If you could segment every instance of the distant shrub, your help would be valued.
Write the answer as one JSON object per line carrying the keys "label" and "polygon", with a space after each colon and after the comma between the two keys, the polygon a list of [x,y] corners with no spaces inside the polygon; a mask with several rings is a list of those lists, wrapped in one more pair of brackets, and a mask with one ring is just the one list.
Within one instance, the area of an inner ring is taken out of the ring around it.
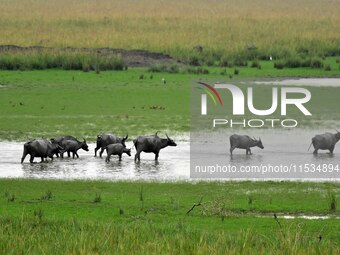
{"label": "distant shrub", "polygon": [[285,65],[285,67],[292,68],[296,68],[301,67],[301,61],[299,59],[295,58],[291,58],[291,59],[286,60]]}
{"label": "distant shrub", "polygon": [[233,63],[235,66],[244,67],[248,66],[248,63],[246,59],[236,58],[233,62]]}
{"label": "distant shrub", "polygon": [[175,65],[171,65],[168,69],[170,73],[179,73],[179,67],[178,66],[174,64]]}
{"label": "distant shrub", "polygon": [[323,62],[319,59],[311,59],[310,61],[310,65],[308,65],[312,68],[322,68],[324,66]]}
{"label": "distant shrub", "polygon": [[330,65],[326,65],[324,68],[325,71],[331,71],[331,66]]}
{"label": "distant shrub", "polygon": [[190,57],[189,55],[188,64],[194,66],[199,66],[201,65],[199,57],[195,55],[191,55]]}
{"label": "distant shrub", "polygon": [[204,68],[198,67],[199,68],[194,68],[190,67],[186,69],[185,70],[184,72],[191,74],[209,74],[209,70]]}
{"label": "distant shrub", "polygon": [[284,67],[284,63],[281,61],[276,62],[274,64],[274,68],[279,69],[283,69]]}
{"label": "distant shrub", "polygon": [[219,64],[221,67],[230,67],[232,66],[232,62],[231,62],[225,57],[221,57]]}
{"label": "distant shrub", "polygon": [[81,70],[87,72],[91,70],[99,71],[102,70],[122,70],[127,68],[124,64],[120,55],[97,55],[87,52],[61,52],[47,51],[41,52],[32,50],[31,52],[23,53],[13,52],[9,51],[0,55],[0,69],[5,70],[39,70],[55,68],[60,68],[66,70]]}
{"label": "distant shrub", "polygon": [[234,69],[234,75],[238,75],[239,74],[239,70],[238,69]]}
{"label": "distant shrub", "polygon": [[306,59],[300,58],[293,57],[295,58],[291,58],[277,61],[274,63],[274,67],[278,69],[287,68],[297,68],[301,67],[316,68],[323,68],[324,65],[321,59],[315,58],[310,58]]}
{"label": "distant shrub", "polygon": [[227,75],[227,70],[225,68],[221,70],[220,75]]}
{"label": "distant shrub", "polygon": [[147,71],[152,72],[166,72],[167,70],[167,66],[165,65],[153,65],[147,69],[149,70]]}
{"label": "distant shrub", "polygon": [[251,67],[254,68],[260,68],[261,65],[260,64],[258,60],[254,60],[253,62],[252,60]]}
{"label": "distant shrub", "polygon": [[167,65],[161,64],[163,65],[154,65],[148,68],[148,72],[162,72],[175,73],[179,73],[180,71],[180,70],[179,66],[175,64],[171,65]]}

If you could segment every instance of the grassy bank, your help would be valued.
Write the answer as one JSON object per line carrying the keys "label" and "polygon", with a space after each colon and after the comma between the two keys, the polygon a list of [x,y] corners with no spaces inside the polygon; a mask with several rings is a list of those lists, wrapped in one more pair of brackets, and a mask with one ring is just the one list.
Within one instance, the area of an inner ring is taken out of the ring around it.
{"label": "grassy bank", "polygon": [[[308,68],[286,69],[274,69],[271,61],[261,61],[262,69],[248,67],[240,68],[238,74],[234,75],[234,68],[207,68],[208,74],[150,72],[146,69],[130,69],[118,72],[92,72],[52,70],[46,71],[0,71],[0,138],[10,140],[24,140],[36,137],[44,137],[48,138],[58,135],[70,134],[94,140],[97,134],[110,131],[120,135],[128,134],[133,135],[154,133],[157,129],[170,135],[189,131],[190,124],[189,113],[189,89],[191,80],[197,78],[225,80],[231,81],[236,78],[249,77],[294,76],[327,76],[340,74],[336,70],[329,71]],[[326,121],[340,119],[336,111],[338,104],[337,98],[339,88],[325,88],[310,87],[311,95],[319,95],[312,99],[308,106],[313,114],[313,119],[303,119],[302,127],[320,125]],[[270,91],[267,86],[258,86],[256,96],[261,98],[261,106],[265,107],[269,105]],[[327,59],[330,65],[336,65],[335,58]],[[168,82],[165,86],[162,81],[163,77]],[[233,78],[228,77],[231,73]],[[327,100],[327,104],[322,103]]]}
{"label": "grassy bank", "polygon": [[[174,253],[179,254],[220,254],[228,251],[228,254],[271,253],[280,253],[319,254],[339,252],[339,224],[337,219],[318,220],[283,219],[282,215],[295,215],[299,214],[310,215],[338,215],[337,209],[332,207],[332,203],[339,197],[339,184],[319,183],[228,182],[224,183],[208,182],[194,183],[167,183],[72,181],[2,180],[0,182],[0,252],[8,254],[37,254],[50,253],[56,250],[61,253],[89,254],[128,253],[134,250],[142,254]],[[203,203],[187,213],[192,206],[200,201]],[[279,223],[272,217],[275,212],[278,216]]]}
{"label": "grassy bank", "polygon": [[[334,32],[340,30],[340,20],[339,15],[340,5],[338,1],[331,1],[326,4],[321,0],[276,1],[258,0],[226,1],[218,0],[213,2],[191,0],[181,1],[177,0],[170,2],[153,0],[135,1],[113,1],[106,0],[98,2],[87,0],[74,0],[70,1],[62,0],[57,2],[13,0],[15,1],[2,1],[0,5],[1,14],[0,25],[0,45],[12,44],[23,46],[74,47],[78,48],[85,47],[106,47],[150,50],[169,54],[176,58],[189,62],[203,61],[207,64],[213,64],[222,60],[267,59],[271,56],[275,58],[294,58],[302,56],[317,57],[340,55],[339,45],[340,35]],[[196,45],[204,46],[202,52],[192,49]]]}

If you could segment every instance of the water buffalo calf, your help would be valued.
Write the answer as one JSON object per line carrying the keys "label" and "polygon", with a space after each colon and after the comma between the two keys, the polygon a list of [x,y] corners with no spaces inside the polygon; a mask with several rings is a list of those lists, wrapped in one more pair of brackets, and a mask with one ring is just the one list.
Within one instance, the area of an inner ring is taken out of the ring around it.
{"label": "water buffalo calf", "polygon": [[106,147],[107,156],[106,158],[106,162],[109,162],[110,160],[110,156],[113,155],[118,155],[119,157],[119,161],[121,161],[122,155],[124,153],[125,153],[129,156],[131,156],[131,149],[128,149],[124,147],[121,143],[117,143],[115,144],[111,144]]}
{"label": "water buffalo calf", "polygon": [[100,148],[101,150],[99,154],[101,158],[102,156],[102,154],[106,147],[107,146],[110,144],[121,143],[124,147],[124,148],[126,147],[125,142],[128,138],[128,135],[125,136],[127,137],[122,138],[115,136],[117,135],[111,134],[102,134],[97,136],[95,152],[95,157],[97,156],[97,152]]}

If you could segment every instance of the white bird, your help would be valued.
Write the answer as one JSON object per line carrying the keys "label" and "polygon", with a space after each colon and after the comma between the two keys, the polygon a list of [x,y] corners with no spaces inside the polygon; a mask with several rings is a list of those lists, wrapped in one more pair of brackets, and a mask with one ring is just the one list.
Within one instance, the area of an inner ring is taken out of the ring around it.
{"label": "white bird", "polygon": [[272,56],[270,54],[269,60],[272,61]]}
{"label": "white bird", "polygon": [[166,85],[166,81],[165,78],[162,78],[162,81],[164,85]]}

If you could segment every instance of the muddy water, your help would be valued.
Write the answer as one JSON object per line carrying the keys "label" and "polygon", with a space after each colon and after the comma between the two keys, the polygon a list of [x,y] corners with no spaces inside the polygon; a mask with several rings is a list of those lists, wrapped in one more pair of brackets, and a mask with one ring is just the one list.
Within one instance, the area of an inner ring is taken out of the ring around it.
{"label": "muddy water", "polygon": [[[133,148],[131,157],[124,154],[120,163],[117,156],[111,156],[111,161],[107,163],[105,161],[106,152],[103,153],[103,158],[94,157],[94,152],[95,144],[89,144],[90,151],[86,152],[82,150],[78,150],[79,159],[65,158],[56,158],[52,161],[40,163],[40,158],[35,158],[35,164],[29,164],[29,154],[26,158],[24,164],[19,164],[23,149],[23,143],[13,142],[0,142],[0,178],[35,178],[58,179],[95,179],[118,180],[176,180],[187,179],[189,176],[189,142],[178,142],[178,147],[168,147],[161,151],[159,161],[155,162],[153,154],[147,153],[141,153],[141,163],[135,163],[133,158],[135,151]],[[131,147],[131,144],[127,143],[127,147]]]}
{"label": "muddy water", "polygon": [[[206,172],[194,174],[193,176],[199,178],[214,178],[255,179],[259,180],[268,179],[290,179],[311,180],[316,181],[324,179],[335,181],[340,181],[340,169],[338,171],[329,169],[340,168],[340,142],[337,145],[333,154],[329,154],[329,152],[324,150],[319,150],[319,155],[313,155],[313,145],[308,152],[308,149],[311,143],[311,138],[316,134],[321,134],[327,132],[327,130],[306,130],[302,129],[292,130],[278,130],[274,129],[264,130],[235,130],[231,131],[227,130],[209,135],[209,139],[204,141],[205,137],[199,138],[195,138],[199,143],[191,147],[192,162],[192,172],[198,164],[198,166],[206,165],[213,166],[217,164],[224,166],[235,166],[238,171],[241,167],[266,166],[285,166],[292,169],[290,172],[278,173],[264,173],[244,172],[236,171],[235,173],[225,172],[216,172],[212,173]],[[234,132],[240,134],[251,134],[256,137],[260,137],[264,146],[263,150],[257,147],[252,148],[253,155],[246,155],[245,150],[239,149],[235,149],[231,157],[229,150],[230,146],[229,137]],[[319,170],[307,172],[304,169],[306,163],[310,169],[314,166],[322,169],[324,165],[328,168],[325,172]],[[296,171],[293,170],[296,166]]]}
{"label": "muddy water", "polygon": [[[179,141],[177,147],[167,147],[161,151],[159,161],[155,163],[153,154],[145,153],[141,153],[141,163],[135,163],[133,159],[135,152],[134,147],[132,150],[132,156],[123,155],[123,160],[119,162],[117,156],[112,156],[110,163],[105,162],[106,153],[103,154],[103,158],[94,157],[95,144],[89,144],[90,152],[79,151],[80,159],[64,158],[65,159],[55,158],[53,162],[29,164],[29,156],[26,157],[24,164],[20,164],[20,160],[23,148],[23,143],[13,142],[0,142],[0,178],[14,178],[18,177],[25,178],[73,179],[95,179],[118,180],[155,180],[159,181],[186,180],[190,179],[190,143],[187,141]],[[237,166],[268,164],[276,165],[293,163],[302,164],[340,164],[340,142],[337,146],[333,155],[321,150],[319,155],[315,156],[312,153],[313,150],[307,151],[310,144],[311,138],[314,134],[324,132],[327,130],[262,130],[253,134],[256,136],[260,136],[266,149],[252,148],[253,155],[245,155],[245,150],[236,149],[232,157],[229,155],[229,144],[227,135],[217,143],[217,153],[213,155],[206,151],[208,141],[197,151],[191,155],[195,159],[205,159],[208,161],[215,157],[223,159],[226,163]],[[329,180],[339,180],[340,172],[333,172]],[[301,175],[295,174],[292,179],[309,179],[307,175]],[[35,158],[36,163],[40,161],[40,158]],[[310,176],[310,179],[316,181],[315,177]],[[131,147],[132,143],[127,143],[127,147]]]}

